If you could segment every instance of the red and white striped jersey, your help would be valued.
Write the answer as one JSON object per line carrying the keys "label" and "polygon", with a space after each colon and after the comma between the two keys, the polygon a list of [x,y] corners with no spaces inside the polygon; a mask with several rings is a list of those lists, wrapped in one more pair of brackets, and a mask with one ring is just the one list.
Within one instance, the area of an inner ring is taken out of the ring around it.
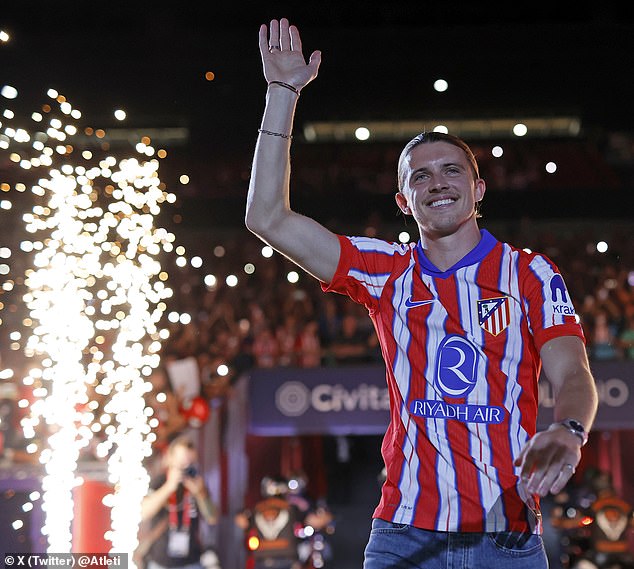
{"label": "red and white striped jersey", "polygon": [[384,357],[391,402],[391,420],[381,447],[388,474],[374,516],[431,530],[488,532],[509,530],[541,532],[538,500],[519,495],[519,470],[513,463],[523,446],[536,430],[538,397],[537,382],[541,365],[539,352],[545,341],[565,335],[584,336],[558,268],[544,255],[529,253],[497,240],[484,229],[479,244],[449,271],[439,271],[426,257],[420,243],[404,245],[369,238],[340,236],[341,256],[333,282],[321,285],[324,291],[341,293],[366,306],[374,323]]}

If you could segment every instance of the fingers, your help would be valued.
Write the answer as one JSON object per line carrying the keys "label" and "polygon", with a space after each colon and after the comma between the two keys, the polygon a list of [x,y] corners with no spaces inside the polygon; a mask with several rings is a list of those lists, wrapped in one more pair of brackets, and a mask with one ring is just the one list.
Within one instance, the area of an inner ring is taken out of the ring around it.
{"label": "fingers", "polygon": [[313,76],[316,76],[321,62],[321,51],[314,51],[311,55],[309,59],[309,64],[308,64],[311,69]]}
{"label": "fingers", "polygon": [[269,52],[268,37],[268,29],[266,25],[262,24],[259,30],[259,47],[260,51],[263,56]]}
{"label": "fingers", "polygon": [[522,468],[520,475],[521,483],[529,494],[535,494],[543,497],[549,493],[556,494],[562,490],[575,473],[575,466],[576,462],[572,463],[570,457],[554,454],[537,457],[535,453],[529,452],[521,466]]}
{"label": "fingers", "polygon": [[270,32],[269,43],[269,47],[277,46],[281,48],[280,39],[280,24],[277,20],[273,20],[270,22],[270,26],[269,30]]}
{"label": "fingers", "polygon": [[530,439],[529,441],[521,450],[519,454],[514,463],[515,466],[522,466],[526,455],[531,444],[531,443]]}
{"label": "fingers", "polygon": [[297,51],[302,52],[302,44],[300,35],[298,30],[296,26],[291,25],[289,27],[290,49],[293,51]]}
{"label": "fingers", "polygon": [[562,490],[574,474],[575,470],[574,465],[567,463],[562,465],[559,461],[556,465],[551,465],[545,472],[541,473],[541,477],[536,471],[529,479],[527,487],[529,492],[543,497],[549,493],[556,494]]}
{"label": "fingers", "polygon": [[520,477],[524,485],[527,486],[531,474],[534,470],[536,465],[536,459],[540,454],[531,451],[535,439],[530,439],[521,450],[514,463],[515,466],[521,467],[520,472]]}
{"label": "fingers", "polygon": [[279,22],[279,31],[278,35],[279,39],[278,46],[279,44],[281,50],[291,50],[291,39],[289,31],[289,22],[287,18],[282,18]]}
{"label": "fingers", "polygon": [[575,472],[575,467],[571,464],[565,464],[555,481],[551,487],[550,492],[554,494],[557,494],[562,491]]}
{"label": "fingers", "polygon": [[563,489],[575,472],[575,467],[578,463],[580,458],[580,452],[577,446],[571,446],[567,444],[563,444],[559,434],[553,431],[547,431],[536,435],[523,447],[514,464],[520,468],[521,485],[526,489],[527,493],[542,496],[552,493],[558,493]]}
{"label": "fingers", "polygon": [[280,23],[276,20],[272,20],[269,26],[262,24],[259,30],[259,48],[263,59],[266,60],[267,57],[273,49],[281,49],[280,44]]}
{"label": "fingers", "polygon": [[184,480],[183,474],[181,469],[174,467],[170,467],[167,472],[167,481],[175,487]]}
{"label": "fingers", "polygon": [[566,475],[565,479],[562,479],[563,475],[562,469],[558,468],[553,465],[551,465],[544,470],[533,472],[528,479],[526,485],[528,492],[542,497],[548,494],[555,486],[555,482],[566,483],[570,477]]}
{"label": "fingers", "polygon": [[[283,18],[279,20],[271,20],[269,27],[263,24],[260,28],[260,49],[268,51],[272,49],[289,50],[301,52],[302,48],[301,40],[297,26],[291,26],[287,18]],[[267,39],[267,30],[270,36]]]}
{"label": "fingers", "polygon": [[204,487],[204,482],[202,477],[198,476],[194,478],[184,478],[183,483],[187,489],[195,495],[200,493]]}

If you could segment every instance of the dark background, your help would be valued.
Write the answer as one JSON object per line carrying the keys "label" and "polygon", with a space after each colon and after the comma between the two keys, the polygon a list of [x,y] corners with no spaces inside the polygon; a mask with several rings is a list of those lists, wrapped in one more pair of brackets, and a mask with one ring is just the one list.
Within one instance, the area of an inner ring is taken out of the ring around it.
{"label": "dark background", "polygon": [[[133,128],[185,126],[189,129],[189,144],[172,150],[165,175],[170,182],[170,169],[189,172],[193,183],[187,188],[172,187],[180,197],[179,205],[193,224],[240,225],[252,154],[264,102],[265,87],[258,48],[258,27],[272,18],[287,17],[301,29],[305,55],[318,48],[324,54],[319,76],[302,94],[296,118],[296,133],[309,121],[415,119],[431,116],[463,117],[576,115],[581,118],[584,137],[601,141],[609,133],[634,133],[634,80],[634,43],[633,4],[612,2],[422,2],[418,1],[256,2],[52,2],[4,0],[0,12],[0,28],[12,34],[12,41],[0,45],[0,81],[17,87],[20,95],[10,108],[35,109],[50,86],[55,88],[84,113],[84,120],[96,127],[120,127],[111,114],[118,107],[128,112],[125,126]],[[617,199],[606,200],[604,187],[583,190],[572,187],[550,196],[548,206],[518,193],[500,209],[495,200],[487,200],[491,218],[520,216],[622,216],[634,206],[630,192],[621,192]],[[320,196],[296,194],[317,218],[326,199],[335,196],[348,215],[368,216],[370,207],[351,192],[347,201],[341,190],[325,188]],[[214,174],[237,160],[240,177],[226,187],[212,181]],[[393,196],[373,196],[372,208],[394,213]],[[444,94],[433,90],[433,81],[441,76],[450,83]],[[297,136],[293,147],[301,153],[302,139]],[[214,81],[204,80],[207,70],[215,73]]]}
{"label": "dark background", "polygon": [[[21,100],[35,97],[52,85],[96,120],[109,118],[115,106],[127,109],[130,122],[156,123],[182,121],[193,127],[196,143],[245,140],[259,123],[264,92],[257,42],[258,25],[285,15],[301,29],[306,56],[316,48],[324,53],[319,79],[304,92],[299,113],[300,120],[368,118],[413,118],[437,109],[473,114],[510,111],[577,112],[590,124],[629,129],[634,128],[632,67],[634,63],[633,7],[629,2],[617,8],[616,2],[430,2],[396,1],[377,3],[354,1],[326,2],[203,2],[199,3],[101,2],[45,2],[6,0],[0,13],[0,26],[14,37],[0,49],[1,79],[19,88]],[[449,91],[435,93],[431,83],[439,76],[449,81]],[[214,71],[215,81],[204,81],[205,71]]]}

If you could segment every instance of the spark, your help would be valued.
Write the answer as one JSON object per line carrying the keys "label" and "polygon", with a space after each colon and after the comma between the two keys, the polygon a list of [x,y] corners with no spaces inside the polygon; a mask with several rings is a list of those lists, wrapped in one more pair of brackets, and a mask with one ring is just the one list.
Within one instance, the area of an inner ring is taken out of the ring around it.
{"label": "spark", "polygon": [[[25,235],[19,247],[32,256],[32,265],[25,270],[23,304],[27,310],[24,355],[35,363],[23,374],[22,383],[32,389],[33,400],[21,423],[31,452],[37,452],[46,472],[42,484],[42,506],[47,515],[42,532],[47,536],[49,552],[71,552],[72,543],[73,491],[83,483],[77,467],[82,453],[90,453],[107,462],[108,478],[114,489],[106,502],[111,509],[111,527],[104,537],[112,542],[112,552],[133,552],[138,544],[136,537],[141,514],[141,500],[148,490],[149,478],[142,461],[151,454],[155,436],[150,425],[151,411],[146,408],[145,397],[152,385],[146,379],[160,363],[160,345],[170,334],[160,325],[171,293],[160,256],[174,249],[174,235],[155,223],[164,202],[173,203],[175,197],[165,190],[159,176],[159,163],[148,137],[134,147],[139,156],[109,154],[104,130],[80,127],[81,112],[56,90],[50,89],[42,109],[32,113],[26,127],[11,109],[5,109],[0,120],[0,152],[5,152],[23,179],[16,181],[0,181],[0,189],[23,200],[28,197],[36,203],[22,216]],[[13,290],[17,279],[6,279],[2,290]],[[3,209],[11,209],[13,202],[7,198]],[[13,370],[5,369],[0,373],[11,378]],[[16,347],[23,335],[16,334]],[[42,442],[36,436],[44,432]]]}

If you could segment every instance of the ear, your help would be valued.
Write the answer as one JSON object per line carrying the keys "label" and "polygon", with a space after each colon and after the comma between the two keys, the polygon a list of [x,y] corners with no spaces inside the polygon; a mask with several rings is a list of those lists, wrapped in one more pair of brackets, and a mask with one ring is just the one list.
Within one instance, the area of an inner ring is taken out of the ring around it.
{"label": "ear", "polygon": [[395,200],[399,208],[404,214],[408,215],[412,215],[411,209],[408,204],[407,197],[400,191],[395,194]]}
{"label": "ear", "polygon": [[475,191],[474,196],[476,202],[480,202],[483,198],[486,191],[486,184],[484,180],[479,177],[475,182]]}

